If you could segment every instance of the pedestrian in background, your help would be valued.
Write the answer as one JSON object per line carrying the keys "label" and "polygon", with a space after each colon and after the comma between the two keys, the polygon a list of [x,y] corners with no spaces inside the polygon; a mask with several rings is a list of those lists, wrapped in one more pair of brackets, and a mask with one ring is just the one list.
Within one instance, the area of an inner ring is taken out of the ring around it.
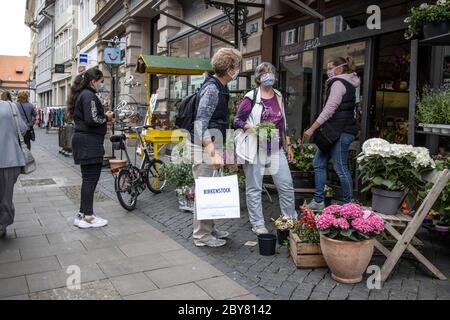
{"label": "pedestrian in background", "polygon": [[9,101],[12,102],[12,97],[10,92],[9,91],[6,91],[2,92],[1,96],[1,100],[5,101]]}
{"label": "pedestrian in background", "polygon": [[19,91],[16,104],[20,113],[21,117],[28,127],[27,133],[25,134],[24,139],[25,143],[30,151],[31,149],[31,141],[35,141],[35,137],[34,126],[36,119],[37,114],[35,106],[29,102],[29,94],[25,91]]}
{"label": "pedestrian in background", "polygon": [[[25,166],[26,162],[23,152],[20,145],[18,134],[19,131],[24,135],[27,131],[28,127],[21,118],[17,106],[9,101],[0,100],[0,135],[1,139],[0,150],[0,238],[6,237],[6,228],[14,222],[15,212],[13,201],[14,186],[21,172],[21,167]],[[17,122],[20,126],[18,131]]]}
{"label": "pedestrian in background", "polygon": [[74,80],[68,100],[68,113],[70,117],[75,123],[75,127],[72,142],[72,149],[75,164],[80,165],[82,175],[81,198],[80,211],[76,216],[74,220],[74,225],[82,229],[103,227],[107,225],[108,221],[95,215],[93,208],[94,195],[96,187],[100,177],[104,154],[104,138],[107,132],[107,123],[113,121],[113,113],[109,111],[105,114],[103,105],[97,96],[97,94],[104,81],[103,74],[98,68],[93,68],[78,76]]}

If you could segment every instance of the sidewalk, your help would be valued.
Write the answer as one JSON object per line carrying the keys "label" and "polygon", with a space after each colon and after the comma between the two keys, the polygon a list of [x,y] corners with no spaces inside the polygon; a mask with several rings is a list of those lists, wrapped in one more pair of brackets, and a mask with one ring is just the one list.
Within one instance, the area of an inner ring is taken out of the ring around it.
{"label": "sidewalk", "polygon": [[[38,170],[30,176],[20,176],[15,193],[16,217],[14,225],[9,227],[7,239],[0,240],[0,299],[182,299],[255,299],[257,298],[217,269],[190,252],[136,215],[123,210],[117,202],[101,191],[97,192],[95,208],[99,215],[109,220],[109,227],[93,230],[81,230],[73,226],[73,218],[78,209],[79,187],[81,182],[80,175],[69,165],[60,160],[36,143],[32,150],[38,165]],[[73,273],[73,266],[81,268],[81,290],[72,290],[67,287],[67,280]]]}

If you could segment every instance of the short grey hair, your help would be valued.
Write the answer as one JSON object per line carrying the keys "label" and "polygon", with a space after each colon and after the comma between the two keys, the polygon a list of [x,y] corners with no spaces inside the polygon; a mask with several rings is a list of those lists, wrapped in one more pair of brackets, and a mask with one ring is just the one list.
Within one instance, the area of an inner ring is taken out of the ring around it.
{"label": "short grey hair", "polygon": [[271,63],[267,62],[262,62],[262,63],[258,65],[255,71],[255,81],[257,85],[261,85],[261,76],[266,73],[270,72],[274,74],[276,73],[276,69]]}

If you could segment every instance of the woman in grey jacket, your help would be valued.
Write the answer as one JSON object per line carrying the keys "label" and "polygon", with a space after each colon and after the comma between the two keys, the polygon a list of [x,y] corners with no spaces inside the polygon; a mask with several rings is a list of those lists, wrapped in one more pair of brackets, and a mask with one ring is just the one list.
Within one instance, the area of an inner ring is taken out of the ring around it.
{"label": "woman in grey jacket", "polygon": [[0,135],[2,138],[2,142],[0,146],[0,238],[6,237],[6,228],[14,222],[15,210],[13,202],[13,198],[14,186],[21,172],[21,167],[25,166],[25,159],[24,154],[20,146],[16,121],[17,118],[22,136],[27,132],[28,128],[21,118],[16,105],[10,102],[0,100]]}

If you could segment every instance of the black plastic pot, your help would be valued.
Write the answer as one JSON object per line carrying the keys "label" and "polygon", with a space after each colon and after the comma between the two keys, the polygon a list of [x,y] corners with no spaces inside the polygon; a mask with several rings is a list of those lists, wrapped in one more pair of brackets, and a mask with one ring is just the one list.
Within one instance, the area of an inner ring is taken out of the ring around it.
{"label": "black plastic pot", "polygon": [[276,246],[277,238],[275,235],[271,234],[259,234],[258,237],[259,249],[260,255],[265,256],[271,256],[275,254],[275,250]]}
{"label": "black plastic pot", "polygon": [[325,204],[325,207],[327,207],[331,205],[333,197],[325,197],[325,202],[324,200]]}
{"label": "black plastic pot", "polygon": [[443,34],[449,33],[450,31],[450,20],[443,20],[443,21],[436,23],[427,23],[423,25],[423,30],[424,38],[430,38]]}
{"label": "black plastic pot", "polygon": [[285,241],[288,240],[289,236],[289,230],[278,230],[277,228],[277,237],[279,245],[283,246]]}
{"label": "black plastic pot", "polygon": [[315,181],[314,172],[312,172],[291,171],[294,187],[294,188],[299,189],[311,189],[315,188]]}

